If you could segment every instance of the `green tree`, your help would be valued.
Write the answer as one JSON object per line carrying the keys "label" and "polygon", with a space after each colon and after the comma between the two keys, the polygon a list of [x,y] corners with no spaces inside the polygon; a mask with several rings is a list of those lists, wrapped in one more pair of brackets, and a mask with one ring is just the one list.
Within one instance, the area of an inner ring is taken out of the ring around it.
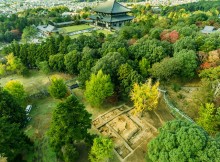
{"label": "green tree", "polygon": [[66,85],[63,79],[62,78],[58,78],[53,76],[51,79],[51,84],[48,89],[51,96],[52,96],[57,99],[61,99],[66,97],[68,92],[67,86]]}
{"label": "green tree", "polygon": [[125,59],[120,53],[116,52],[111,52],[107,54],[103,57],[98,60],[95,65],[92,69],[92,72],[96,74],[97,74],[100,69],[101,71],[102,69],[103,73],[108,74],[110,75],[112,82],[116,84],[117,82],[117,72],[121,64],[125,63],[126,60]]}
{"label": "green tree", "polygon": [[145,78],[149,75],[150,63],[146,58],[142,58],[141,62],[140,60],[139,63],[139,68],[141,75]]}
{"label": "green tree", "polygon": [[37,31],[36,27],[32,26],[28,26],[24,28],[22,35],[22,41],[25,43],[27,43],[30,39],[35,37],[37,35]]}
{"label": "green tree", "polygon": [[117,38],[113,38],[109,35],[106,40],[102,45],[101,51],[100,53],[104,55],[108,55],[106,54],[110,53],[114,54],[111,52],[117,52],[120,48],[125,47],[127,47],[127,42],[124,40],[118,40]]}
{"label": "green tree", "polygon": [[14,80],[10,80],[12,81],[7,82],[5,86],[4,85],[4,89],[8,91],[20,105],[23,105],[26,97],[26,93],[23,86],[20,82],[21,81]]}
{"label": "green tree", "polygon": [[[201,80],[203,84],[207,86],[201,86],[204,90],[205,94],[204,92],[202,95],[207,98],[203,98],[202,101],[210,102],[213,102],[215,99],[217,102],[220,90],[219,85],[220,85],[219,81],[220,77],[220,66],[216,66],[218,67],[212,67],[208,69],[205,69],[200,72],[199,77],[203,79]],[[204,103],[206,102],[202,102]],[[200,89],[201,91],[201,88]],[[204,96],[205,95],[207,96]]]}
{"label": "green tree", "polygon": [[161,41],[154,39],[151,40],[151,39],[144,37],[140,39],[136,42],[136,43],[129,47],[130,52],[130,56],[132,59],[140,61],[143,57],[147,59],[151,64],[161,61],[162,59],[168,56],[169,56],[170,52],[171,52],[170,47],[170,43],[167,42],[165,43]]}
{"label": "green tree", "polygon": [[83,50],[82,54],[82,58],[81,60],[78,64],[78,69],[80,72],[78,77],[79,77],[80,84],[83,88],[85,85],[86,79],[87,81],[89,77],[90,78],[91,73],[91,69],[95,64],[97,60],[97,56],[98,57],[96,53],[98,52],[94,49],[88,48],[90,47],[85,47]]}
{"label": "green tree", "polygon": [[148,143],[148,155],[150,159],[154,162],[163,161],[177,162],[196,161],[216,161],[216,162],[220,160],[220,148],[219,141],[208,136],[208,135],[202,128],[197,125],[183,121],[178,120],[174,120],[166,123],[163,127],[159,129],[159,135]]}
{"label": "green tree", "polygon": [[197,31],[189,26],[183,26],[185,27],[180,27],[179,30],[177,30],[180,34],[181,37],[191,36],[195,36],[196,32]]}
{"label": "green tree", "polygon": [[220,66],[216,66],[218,67],[212,67],[208,69],[205,69],[200,72],[199,77],[210,80],[211,81],[215,81],[220,79]]}
{"label": "green tree", "polygon": [[202,126],[208,133],[213,134],[217,132],[218,131],[218,127],[220,123],[220,121],[218,121],[218,116],[217,112],[220,112],[220,108],[215,108],[215,107],[213,103],[207,103],[203,105],[202,104],[200,108],[199,109],[199,118],[198,116],[197,121],[198,125]]}
{"label": "green tree", "polygon": [[93,145],[89,154],[89,160],[92,162],[102,162],[106,161],[110,158],[112,157],[113,149],[113,144],[112,140],[109,139],[104,137],[99,137],[94,139]]}
{"label": "green tree", "polygon": [[133,68],[127,63],[125,64],[123,64],[119,67],[118,72],[118,79],[120,82],[120,90],[122,94],[124,97],[128,97],[129,96],[129,92],[130,92],[134,83],[140,83],[143,79],[144,78],[140,75],[139,75],[137,71],[133,70]]}
{"label": "green tree", "polygon": [[13,162],[19,160],[14,158],[20,154],[22,154],[29,149],[30,149],[31,143],[27,136],[24,133],[20,128],[20,125],[16,123],[11,123],[4,117],[0,117],[0,140],[0,156],[7,157],[7,161],[9,162]]}
{"label": "green tree", "polygon": [[173,58],[172,58],[164,58],[161,62],[155,63],[149,71],[153,77],[158,78],[164,80],[166,80],[174,76],[174,75],[179,73],[181,69],[181,64],[183,63],[179,62],[181,61]]}
{"label": "green tree", "polygon": [[14,72],[18,74],[22,74],[25,69],[25,68],[20,59],[15,56],[11,53],[12,54],[7,55],[6,58],[7,61],[6,66],[6,70],[10,71],[14,73]]}
{"label": "green tree", "polygon": [[71,74],[78,74],[79,72],[77,68],[78,64],[81,60],[81,54],[75,50],[73,51],[72,51],[64,56],[64,63],[68,72]]}
{"label": "green tree", "polygon": [[5,41],[9,43],[13,41],[14,38],[15,40],[14,34],[10,31],[6,31],[4,34]]}
{"label": "green tree", "polygon": [[134,114],[141,113],[145,110],[147,109],[149,110],[153,110],[157,108],[159,96],[160,94],[158,90],[159,84],[159,82],[157,82],[154,84],[152,84],[152,80],[151,79],[147,79],[149,80],[145,83],[141,85],[138,85],[136,82],[133,86],[133,88],[131,92],[130,93],[131,99],[134,103],[134,111],[133,109]]}
{"label": "green tree", "polygon": [[49,58],[49,65],[51,68],[52,69],[56,71],[56,70],[62,72],[60,71],[64,71],[65,70],[64,59],[64,55],[62,54],[57,54],[55,55],[51,55]]}
{"label": "green tree", "polygon": [[152,69],[151,67],[150,72],[154,77],[162,79],[168,79],[173,76],[178,74],[178,76],[183,78],[186,79],[192,79],[195,75],[196,70],[198,66],[198,64],[197,57],[195,52],[191,50],[181,50],[181,51],[174,53],[174,57],[170,58],[166,58],[161,61],[161,62],[153,64]]}
{"label": "green tree", "polygon": [[66,145],[62,147],[63,158],[65,162],[73,162],[75,158],[76,159],[77,159],[79,155],[79,153],[78,153],[74,144],[66,144]]}
{"label": "green tree", "polygon": [[41,72],[43,72],[45,74],[49,74],[50,73],[50,69],[47,61],[42,61],[37,64],[37,65]]}
{"label": "green tree", "polygon": [[180,60],[178,61],[182,63],[181,66],[181,70],[179,75],[183,78],[188,79],[192,79],[195,75],[196,70],[198,66],[198,61],[196,53],[192,50],[182,50],[176,53],[174,53],[174,59]]}
{"label": "green tree", "polygon": [[68,52],[67,48],[71,41],[70,37],[68,35],[63,37],[65,38],[60,42],[59,47],[59,53],[64,54],[66,54]]}
{"label": "green tree", "polygon": [[196,44],[194,39],[190,37],[183,37],[183,38],[176,41],[173,46],[174,47],[174,51],[175,53],[180,51],[184,49],[188,50],[192,50],[196,51]]}
{"label": "green tree", "polygon": [[50,144],[51,146],[60,158],[64,159],[68,162],[69,161],[75,161],[77,157],[78,153],[75,151],[75,147],[76,143],[86,139],[89,135],[87,130],[91,128],[91,114],[89,114],[86,110],[84,105],[78,101],[78,100],[75,96],[71,95],[64,101],[59,103],[53,113],[52,121],[48,134],[50,138]]}
{"label": "green tree", "polygon": [[162,34],[163,29],[161,28],[152,28],[149,33],[150,34],[150,38],[154,39],[158,39],[159,41],[160,37],[161,32]]}
{"label": "green tree", "polygon": [[26,122],[26,116],[25,109],[18,104],[18,103],[10,93],[2,88],[1,86],[0,89],[0,118],[2,117],[6,117],[9,122],[12,123],[16,123],[20,125],[20,127],[21,127],[25,126]]}
{"label": "green tree", "polygon": [[111,82],[110,76],[108,75],[103,74],[102,70],[98,71],[97,75],[93,74],[91,75],[90,80],[86,82],[86,86],[85,95],[86,99],[92,104],[90,105],[96,106],[100,106],[103,102],[105,98],[111,96],[113,93],[113,84]]}

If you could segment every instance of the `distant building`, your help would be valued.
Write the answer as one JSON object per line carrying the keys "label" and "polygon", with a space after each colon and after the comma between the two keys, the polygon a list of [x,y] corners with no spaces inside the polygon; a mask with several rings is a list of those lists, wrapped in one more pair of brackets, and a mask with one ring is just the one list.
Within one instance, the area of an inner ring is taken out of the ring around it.
{"label": "distant building", "polygon": [[41,31],[40,32],[46,35],[50,35],[50,34],[58,32],[58,31],[55,26],[49,25],[41,25],[37,26],[37,29]]}
{"label": "distant building", "polygon": [[58,28],[66,26],[74,25],[75,21],[67,21],[69,22],[65,22],[55,23],[53,21],[53,25]]}
{"label": "distant building", "polygon": [[62,15],[63,17],[72,16],[79,15],[79,13],[73,12],[63,12]]}
{"label": "distant building", "polygon": [[94,8],[92,9],[95,13],[95,14],[90,16],[90,19],[92,19],[94,24],[94,25],[109,28],[117,28],[123,26],[125,22],[129,22],[135,17],[127,15],[127,13],[131,11],[131,10],[124,6],[120,4],[114,0],[110,0],[100,4]]}
{"label": "distant building", "polygon": [[209,34],[215,31],[214,29],[216,28],[213,26],[205,26],[203,30],[200,31],[205,34]]}
{"label": "distant building", "polygon": [[213,26],[205,26],[203,30],[200,31],[204,34],[208,34],[216,32],[220,33],[220,28],[217,29]]}

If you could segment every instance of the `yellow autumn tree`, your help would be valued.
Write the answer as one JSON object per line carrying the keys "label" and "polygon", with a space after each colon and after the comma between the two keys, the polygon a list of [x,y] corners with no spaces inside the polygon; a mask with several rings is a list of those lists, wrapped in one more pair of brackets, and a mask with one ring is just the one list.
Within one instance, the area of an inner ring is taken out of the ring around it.
{"label": "yellow autumn tree", "polygon": [[8,91],[15,99],[18,103],[22,105],[22,103],[23,105],[26,97],[26,93],[24,89],[24,87],[20,81],[16,80],[10,80],[12,81],[8,81],[4,87],[4,89]]}
{"label": "yellow autumn tree", "polygon": [[158,90],[159,85],[159,81],[158,81],[154,84],[152,84],[152,79],[148,79],[147,82],[141,85],[135,83],[131,92],[130,93],[131,99],[134,103],[134,108],[133,112],[134,114],[141,113],[146,109],[149,110],[153,110],[157,108],[159,96],[160,96],[160,92]]}
{"label": "yellow autumn tree", "polygon": [[6,66],[6,70],[9,71],[14,72],[12,73],[16,72],[18,74],[22,74],[25,70],[25,68],[20,59],[13,55],[13,53],[11,53],[5,57],[7,61]]}

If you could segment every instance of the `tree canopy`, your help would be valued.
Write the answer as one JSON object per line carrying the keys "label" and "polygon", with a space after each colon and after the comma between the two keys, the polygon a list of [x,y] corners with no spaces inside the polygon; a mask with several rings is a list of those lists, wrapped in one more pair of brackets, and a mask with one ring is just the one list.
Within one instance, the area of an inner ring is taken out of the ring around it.
{"label": "tree canopy", "polygon": [[199,118],[198,116],[197,121],[198,125],[202,126],[208,133],[213,134],[217,133],[218,132],[218,128],[220,125],[220,120],[219,122],[220,114],[220,106],[219,108],[215,108],[215,105],[212,103],[207,103],[205,104],[200,106],[199,110],[198,114],[199,112]]}
{"label": "tree canopy", "polygon": [[16,98],[12,95],[6,90],[1,87],[0,88],[0,140],[0,156],[8,158],[7,159],[7,161],[18,161],[21,159],[16,159],[18,155],[19,155],[23,154],[26,150],[30,149],[31,142],[28,138],[24,133],[23,129],[26,124],[27,118],[26,120],[26,116],[25,109],[19,105],[19,102],[17,102]]}
{"label": "tree canopy", "polygon": [[89,154],[89,160],[92,162],[99,162],[107,160],[112,157],[113,149],[113,144],[112,140],[109,139],[104,137],[99,137],[94,139],[93,145]]}
{"label": "tree canopy", "polygon": [[62,78],[58,78],[54,76],[51,79],[51,84],[48,89],[51,96],[52,96],[57,99],[61,99],[66,97],[67,95],[68,90],[66,85],[63,79]]}
{"label": "tree canopy", "polygon": [[95,65],[92,69],[92,73],[93,71],[96,75],[100,69],[101,70],[102,70],[104,74],[109,74],[113,83],[116,83],[117,81],[117,71],[120,65],[124,63],[125,63],[126,60],[125,59],[120,53],[116,52],[111,52],[107,54],[98,60]]}
{"label": "tree canopy", "polygon": [[8,91],[20,105],[23,105],[26,97],[26,93],[23,86],[19,81],[15,80],[10,80],[12,81],[7,82],[5,86],[4,85],[4,89]]}
{"label": "tree canopy", "polygon": [[100,106],[103,102],[105,98],[110,96],[113,95],[113,84],[111,83],[111,79],[109,75],[104,75],[101,69],[100,71],[98,71],[97,75],[93,74],[91,75],[90,80],[86,82],[86,86],[85,95],[86,99],[92,104],[90,105],[96,106]]}
{"label": "tree canopy", "polygon": [[152,80],[150,78],[147,82],[141,85],[140,85],[136,83],[133,86],[133,88],[131,92],[130,93],[131,99],[134,103],[134,114],[140,113],[144,111],[145,109],[149,110],[153,110],[157,108],[158,103],[159,95],[160,94],[158,90],[159,84],[159,82],[157,82],[154,84],[152,84]]}
{"label": "tree canopy", "polygon": [[216,161],[216,162],[220,160],[220,141],[216,139],[209,137],[207,133],[200,127],[194,124],[183,121],[175,120],[166,123],[159,131],[159,135],[148,143],[148,153],[149,157],[153,162],[160,161],[167,161],[174,162],[178,161],[182,162],[191,161]]}
{"label": "tree canopy", "polygon": [[20,125],[16,123],[11,123],[4,117],[0,117],[0,140],[0,156],[7,157],[7,161],[12,162],[17,160],[15,159],[19,154],[23,154],[25,150],[26,150],[30,149],[31,143],[28,137],[24,134],[23,130],[20,129]]}
{"label": "tree canopy", "polygon": [[26,123],[26,116],[25,109],[19,105],[19,104],[16,100],[9,92],[5,90],[1,87],[0,88],[0,117],[4,117],[11,123],[17,123],[20,127],[24,127]]}
{"label": "tree canopy", "polygon": [[59,103],[55,109],[53,113],[52,121],[48,134],[50,138],[50,144],[56,153],[61,159],[65,159],[67,161],[75,160],[78,156],[78,154],[75,148],[76,143],[87,138],[89,135],[88,131],[91,127],[91,114],[89,114],[86,109],[85,111],[85,106],[81,103],[78,100],[75,96],[71,95],[64,101]]}

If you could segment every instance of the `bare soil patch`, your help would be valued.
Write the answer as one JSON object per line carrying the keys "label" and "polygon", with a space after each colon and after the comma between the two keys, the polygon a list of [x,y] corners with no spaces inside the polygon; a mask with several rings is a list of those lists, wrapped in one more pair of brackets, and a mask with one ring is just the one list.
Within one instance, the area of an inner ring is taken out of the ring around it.
{"label": "bare soil patch", "polygon": [[147,144],[151,139],[157,135],[157,129],[162,126],[165,121],[172,120],[173,118],[168,109],[166,109],[164,103],[161,101],[159,106],[163,106],[163,108],[159,108],[154,112],[149,112],[147,111],[143,113],[142,117],[138,116],[134,116],[132,113],[133,108],[125,105],[118,106],[111,109],[103,114],[99,115],[98,117],[93,120],[93,128],[101,134],[107,136],[113,140],[114,144],[114,151],[120,160],[121,161],[132,161],[139,162],[145,161],[146,150]]}

